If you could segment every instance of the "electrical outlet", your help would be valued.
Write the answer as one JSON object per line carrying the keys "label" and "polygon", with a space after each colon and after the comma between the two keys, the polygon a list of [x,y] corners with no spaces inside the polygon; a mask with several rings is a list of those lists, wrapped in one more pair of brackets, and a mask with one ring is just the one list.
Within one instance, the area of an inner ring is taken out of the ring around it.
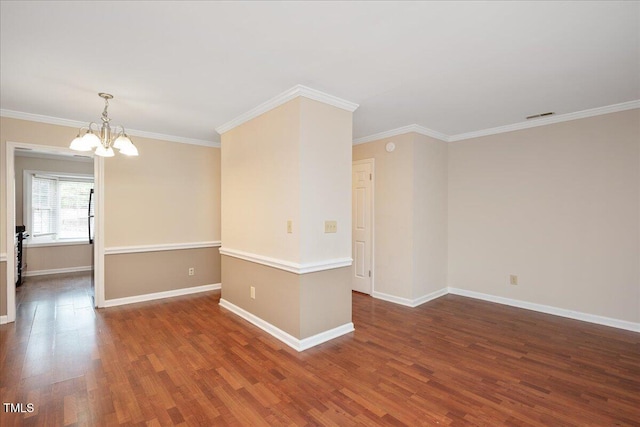
{"label": "electrical outlet", "polygon": [[190,276],[194,276],[195,274],[195,269],[194,267],[190,267],[188,270],[188,275]]}
{"label": "electrical outlet", "polygon": [[518,276],[516,275],[510,275],[509,278],[509,284],[512,285],[518,285]]}
{"label": "electrical outlet", "polygon": [[253,299],[255,299],[255,287],[251,286],[250,289],[250,297]]}
{"label": "electrical outlet", "polygon": [[324,232],[327,233],[336,233],[337,231],[337,221],[332,221],[328,220],[324,222]]}
{"label": "electrical outlet", "polygon": [[292,220],[288,220],[287,223],[287,233],[292,233],[292,227],[293,229]]}

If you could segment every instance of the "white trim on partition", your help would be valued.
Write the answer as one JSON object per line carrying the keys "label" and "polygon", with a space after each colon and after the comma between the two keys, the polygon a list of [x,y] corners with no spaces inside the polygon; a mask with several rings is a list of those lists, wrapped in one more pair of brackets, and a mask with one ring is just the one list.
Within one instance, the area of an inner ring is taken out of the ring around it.
{"label": "white trim on partition", "polygon": [[282,93],[228,122],[217,127],[215,130],[220,134],[227,132],[236,127],[275,108],[299,96],[318,101],[352,112],[356,110],[359,105],[351,102],[328,94],[302,85],[297,85],[292,88]]}
{"label": "white trim on partition", "polygon": [[617,328],[636,332],[640,332],[640,323],[631,322],[617,319],[570,310],[551,306],[534,303],[491,295],[462,289],[449,287],[448,290],[450,294],[473,298],[515,307],[531,310],[544,313],[573,319]]}
{"label": "white trim on partition", "polygon": [[297,93],[297,96],[301,96],[327,104],[353,113],[359,106],[359,104],[351,102],[312,88],[301,85],[296,85],[295,87],[289,90],[289,92]]}
{"label": "white trim on partition", "polygon": [[351,266],[352,262],[352,258],[348,257],[307,263],[302,264],[284,260],[269,257],[237,250],[224,247],[220,247],[220,254],[264,265],[286,271],[297,274],[303,274]]}
{"label": "white trim on partition", "polygon": [[0,253],[0,262],[6,262],[7,260],[7,254],[5,253]]}
{"label": "white trim on partition", "polygon": [[178,243],[160,244],[111,247],[105,248],[105,255],[136,253],[164,251],[175,250],[192,249],[216,247],[221,247],[221,241],[206,241],[204,242]]}
{"label": "white trim on partition", "polygon": [[103,307],[111,307],[129,304],[149,301],[187,295],[221,289],[221,283],[216,284],[212,284],[192,287],[173,290],[139,295],[114,299],[105,300]]}
{"label": "white trim on partition", "polygon": [[299,351],[303,351],[346,334],[355,331],[354,325],[351,321],[335,328],[325,331],[303,339],[299,340]]}
{"label": "white trim on partition", "polygon": [[328,330],[307,338],[299,339],[282,330],[268,322],[226,300],[222,297],[219,304],[230,311],[261,329],[290,347],[300,352],[343,335],[355,331],[354,326],[352,322],[347,323],[332,329]]}
{"label": "white trim on partition", "polygon": [[408,133],[413,132],[447,142],[449,140],[449,136],[440,132],[415,124],[411,124],[406,126],[386,131],[363,137],[353,140],[353,145],[356,145],[382,139],[389,138]]}
{"label": "white trim on partition", "polygon": [[396,296],[376,291],[371,294],[375,298],[402,305],[413,308],[430,301],[445,295],[448,293],[448,289],[446,287],[415,299],[410,299]]}
{"label": "white trim on partition", "polygon": [[31,271],[27,269],[24,274],[24,277],[29,277],[46,275],[57,274],[71,273],[78,272],[91,271],[93,266],[79,266],[77,267],[73,267],[53,269],[41,270],[35,270]]}
{"label": "white trim on partition", "polygon": [[8,316],[4,315],[0,316],[0,325],[8,323]]}
{"label": "white trim on partition", "polygon": [[[78,128],[88,125],[88,122],[84,122],[49,116],[10,110],[0,109],[0,116],[10,118],[18,119],[63,126]],[[163,134],[131,129],[127,128],[127,134],[131,136],[137,136],[147,138],[194,145],[213,147],[220,147],[220,143],[215,141],[210,141],[183,137]]]}

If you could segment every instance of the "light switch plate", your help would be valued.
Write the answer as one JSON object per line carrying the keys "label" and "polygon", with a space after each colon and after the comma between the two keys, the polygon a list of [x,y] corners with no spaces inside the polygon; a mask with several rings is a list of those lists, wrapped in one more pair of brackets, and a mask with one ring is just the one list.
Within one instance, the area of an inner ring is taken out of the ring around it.
{"label": "light switch plate", "polygon": [[337,231],[337,221],[331,220],[327,220],[329,221],[325,221],[324,226],[324,232],[327,233],[336,233]]}

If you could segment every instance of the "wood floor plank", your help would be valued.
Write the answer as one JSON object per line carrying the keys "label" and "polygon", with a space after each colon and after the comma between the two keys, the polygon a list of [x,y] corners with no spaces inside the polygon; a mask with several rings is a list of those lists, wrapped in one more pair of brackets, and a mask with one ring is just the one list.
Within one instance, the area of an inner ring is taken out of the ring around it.
{"label": "wood floor plank", "polygon": [[92,311],[86,273],[29,278],[18,291],[17,322],[0,326],[0,394],[4,402],[34,404],[33,413],[0,413],[1,426],[58,425],[109,426],[113,425],[184,426],[308,425],[349,426],[405,425],[416,426],[476,425],[485,426],[640,426],[640,334],[466,298],[449,295],[411,309],[353,293],[354,332],[300,353],[219,306],[220,291]]}

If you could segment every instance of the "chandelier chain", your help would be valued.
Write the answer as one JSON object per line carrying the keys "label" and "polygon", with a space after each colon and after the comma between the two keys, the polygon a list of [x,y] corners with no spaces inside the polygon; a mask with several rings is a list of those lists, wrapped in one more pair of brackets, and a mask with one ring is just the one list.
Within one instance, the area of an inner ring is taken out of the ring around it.
{"label": "chandelier chain", "polygon": [[105,105],[104,109],[102,113],[102,121],[105,122],[109,122],[110,120],[109,116],[108,118],[108,114],[107,110],[109,105],[108,102],[108,98],[105,97]]}

